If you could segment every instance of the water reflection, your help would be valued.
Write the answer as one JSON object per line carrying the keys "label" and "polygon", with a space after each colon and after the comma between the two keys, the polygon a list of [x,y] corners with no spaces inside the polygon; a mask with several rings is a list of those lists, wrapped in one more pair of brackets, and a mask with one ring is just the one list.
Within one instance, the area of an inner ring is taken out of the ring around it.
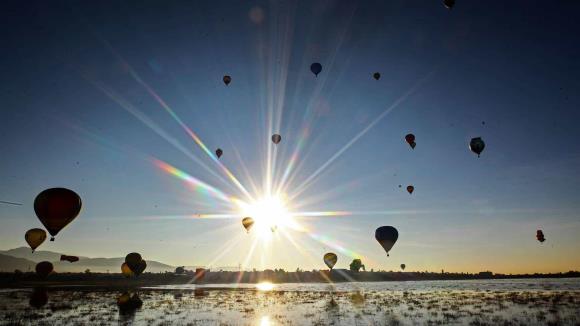
{"label": "water reflection", "polygon": [[273,325],[270,321],[270,320],[269,316],[263,316],[260,320],[259,326],[269,326]]}
{"label": "water reflection", "polygon": [[29,302],[30,306],[37,309],[42,307],[48,303],[48,294],[45,288],[39,287],[41,288],[35,288],[32,293],[31,293]]}
{"label": "water reflection", "polygon": [[274,284],[273,284],[270,282],[262,282],[257,284],[256,283],[256,288],[261,291],[272,291],[274,288]]}
{"label": "water reflection", "polygon": [[117,303],[119,310],[119,319],[120,323],[125,324],[132,324],[134,320],[137,310],[141,308],[143,304],[143,302],[139,297],[137,293],[132,295],[128,292],[124,292],[122,295],[117,298]]}

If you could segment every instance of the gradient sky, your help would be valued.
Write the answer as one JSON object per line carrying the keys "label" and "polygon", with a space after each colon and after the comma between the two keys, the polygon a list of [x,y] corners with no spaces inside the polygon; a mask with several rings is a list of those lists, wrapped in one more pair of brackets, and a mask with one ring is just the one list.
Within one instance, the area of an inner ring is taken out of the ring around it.
{"label": "gradient sky", "polygon": [[[46,242],[39,249],[97,257],[117,257],[136,250],[146,258],[175,265],[236,266],[247,268],[323,269],[322,255],[329,250],[339,254],[338,267],[347,267],[353,257],[361,257],[368,268],[395,270],[404,262],[409,270],[523,272],[556,272],[580,269],[580,95],[580,1],[460,1],[450,12],[438,1],[173,1],[122,2],[96,1],[4,1],[0,13],[0,136],[0,200],[18,202],[23,206],[0,205],[0,249],[26,246],[23,236],[27,229],[41,226],[32,209],[34,198],[43,189],[60,186],[75,190],[85,201],[81,215],[58,235],[56,242]],[[256,198],[266,190],[269,150],[273,181],[280,181],[295,152],[297,158],[285,185],[289,197],[307,180],[308,187],[287,204],[294,211],[348,211],[346,216],[304,217],[297,219],[307,232],[285,230],[292,242],[279,231],[269,243],[258,239],[256,233],[245,234],[239,218],[198,218],[195,214],[237,214],[217,194],[245,199],[241,186]],[[399,229],[399,240],[388,258],[373,237],[375,228],[389,224]],[[160,168],[161,160],[214,188],[197,188]],[[218,146],[225,151],[220,161],[240,182],[240,188],[200,146],[202,142],[212,153]],[[467,149],[470,138],[482,136],[487,146],[480,159]],[[403,139],[410,131],[417,136],[417,148],[412,151]],[[309,70],[311,62],[322,62],[323,72],[316,78]],[[543,228],[547,241],[541,245],[535,238],[536,229]],[[275,149],[269,138],[274,131],[284,138]],[[227,88],[221,81],[226,73],[234,79]],[[416,191],[410,196],[403,188],[413,183]],[[376,70],[383,75],[378,82],[371,77]]]}

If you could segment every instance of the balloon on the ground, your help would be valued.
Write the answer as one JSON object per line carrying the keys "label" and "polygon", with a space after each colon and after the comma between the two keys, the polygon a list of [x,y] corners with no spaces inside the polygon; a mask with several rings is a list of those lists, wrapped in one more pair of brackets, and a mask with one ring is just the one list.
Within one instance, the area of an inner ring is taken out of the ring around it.
{"label": "balloon on the ground", "polygon": [[397,229],[391,226],[382,226],[377,228],[375,232],[375,238],[383,248],[386,252],[388,257],[390,251],[396,242],[398,238],[398,233]]}
{"label": "balloon on the ground", "polygon": [[485,144],[481,137],[474,137],[476,138],[472,138],[469,145],[470,150],[476,154],[477,154],[479,158],[481,153],[484,150],[485,146]]}
{"label": "balloon on the ground", "polygon": [[406,188],[409,194],[412,194],[414,190],[414,186],[410,185],[408,186],[406,187],[408,188]]}
{"label": "balloon on the ground", "polygon": [[127,264],[128,263],[123,263],[121,266],[121,271],[122,275],[128,278],[134,276],[134,274],[132,270],[131,270]]}
{"label": "balloon on the ground", "polygon": [[73,191],[65,188],[51,188],[43,191],[35,198],[34,205],[34,209],[37,216],[47,230],[52,235],[51,241],[54,241],[54,237],[66,226],[78,216],[82,206],[82,202],[80,196]]}
{"label": "balloon on the ground", "polygon": [[38,276],[44,279],[45,278],[51,273],[53,272],[54,268],[52,263],[47,261],[42,261],[44,262],[40,262],[36,265],[35,270]]}
{"label": "balloon on the ground", "polygon": [[226,86],[229,85],[232,79],[229,75],[225,75],[223,78],[223,81]]}
{"label": "balloon on the ground", "polygon": [[132,270],[136,276],[138,276],[142,274],[145,270],[147,266],[147,264],[145,260],[141,260],[141,261],[137,267],[135,268],[137,269],[132,269]]}
{"label": "balloon on the ground", "polygon": [[128,254],[125,259],[125,262],[130,269],[134,272],[138,269],[140,262],[141,264],[142,259],[141,255],[138,253],[133,252],[133,253]]}
{"label": "balloon on the ground", "polygon": [[280,143],[281,139],[281,135],[277,134],[273,134],[271,138],[273,143],[276,144]]}
{"label": "balloon on the ground", "polygon": [[316,77],[322,70],[322,66],[321,64],[316,62],[317,63],[312,63],[310,68],[312,72],[313,73],[314,73]]}
{"label": "balloon on the ground", "polygon": [[218,148],[215,152],[218,159],[223,155],[223,153],[222,149]]}
{"label": "balloon on the ground", "polygon": [[37,247],[38,248],[44,241],[45,241],[47,236],[45,231],[43,229],[35,228],[27,231],[25,235],[25,239],[28,244],[32,250],[33,253]]}
{"label": "balloon on the ground", "polygon": [[381,76],[382,75],[378,72],[376,72],[373,74],[373,78],[376,80],[379,80]]}
{"label": "balloon on the ground", "polygon": [[254,222],[253,218],[249,217],[246,217],[242,219],[242,224],[244,228],[245,228],[248,233],[252,227],[254,223]]}
{"label": "balloon on the ground", "polygon": [[323,257],[324,263],[331,269],[334,267],[337,262],[338,258],[336,254],[332,253],[326,253]]}

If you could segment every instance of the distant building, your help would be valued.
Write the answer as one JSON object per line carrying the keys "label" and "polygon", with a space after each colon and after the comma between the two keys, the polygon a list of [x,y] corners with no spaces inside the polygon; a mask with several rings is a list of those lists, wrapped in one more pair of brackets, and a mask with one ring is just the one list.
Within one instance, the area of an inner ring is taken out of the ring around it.
{"label": "distant building", "polygon": [[478,273],[478,276],[483,277],[491,277],[493,276],[493,272],[489,271],[483,271]]}

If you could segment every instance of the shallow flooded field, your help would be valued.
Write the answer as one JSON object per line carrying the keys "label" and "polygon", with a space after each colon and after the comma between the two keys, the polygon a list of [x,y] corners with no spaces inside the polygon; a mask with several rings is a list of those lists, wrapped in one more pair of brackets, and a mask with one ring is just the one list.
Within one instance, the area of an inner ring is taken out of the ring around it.
{"label": "shallow flooded field", "polygon": [[4,290],[0,292],[0,322],[4,325],[36,325],[89,324],[99,325],[122,324],[153,325],[421,325],[425,324],[434,325],[580,325],[580,283],[576,280],[503,280],[499,281],[442,281],[366,283],[314,284],[205,285],[197,287],[193,285],[149,288],[127,291],[118,291],[87,289],[28,289]]}

